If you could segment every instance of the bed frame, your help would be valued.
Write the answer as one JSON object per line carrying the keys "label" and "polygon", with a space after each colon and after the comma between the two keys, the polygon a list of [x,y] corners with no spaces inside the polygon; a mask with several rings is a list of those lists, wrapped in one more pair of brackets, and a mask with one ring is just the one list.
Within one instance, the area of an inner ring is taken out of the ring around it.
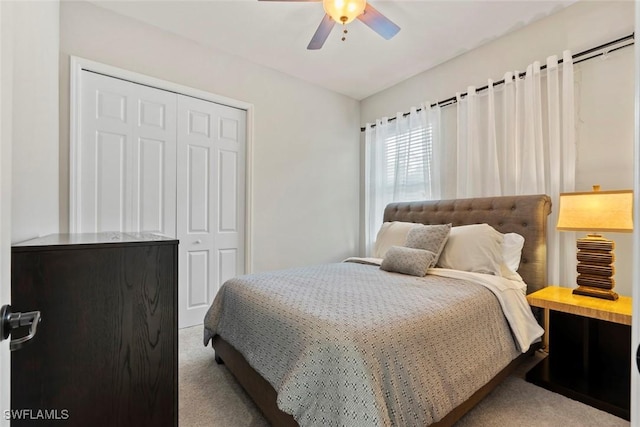
{"label": "bed frame", "polygon": [[[525,237],[519,273],[528,285],[527,294],[547,286],[546,249],[547,218],[551,211],[551,199],[545,195],[533,195],[531,196],[511,196],[397,203],[388,204],[384,212],[383,221],[398,221],[428,224],[443,224],[450,223],[454,226],[481,223],[489,224],[502,233],[515,232]],[[260,409],[265,417],[273,426],[294,427],[299,425],[292,416],[280,410],[276,404],[277,393],[271,385],[253,369],[239,352],[217,334],[212,341],[217,363],[224,363]],[[441,420],[431,426],[450,426],[470,410],[507,377],[533,350],[519,356],[467,400],[453,410]]]}

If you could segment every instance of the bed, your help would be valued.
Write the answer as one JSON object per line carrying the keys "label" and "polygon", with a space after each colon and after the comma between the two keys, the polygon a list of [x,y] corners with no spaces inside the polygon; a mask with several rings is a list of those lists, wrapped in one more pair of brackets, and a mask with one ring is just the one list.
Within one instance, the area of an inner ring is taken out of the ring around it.
{"label": "bed", "polygon": [[[217,363],[225,364],[273,426],[322,425],[451,425],[482,399],[533,351],[537,324],[515,327],[513,318],[533,317],[523,295],[504,285],[515,281],[495,276],[435,268],[423,278],[383,270],[369,260],[356,259],[348,262],[256,274],[233,279],[223,285],[205,319],[204,344],[212,343]],[[502,234],[516,233],[524,237],[518,272],[525,284],[527,294],[546,286],[546,232],[551,203],[547,195],[532,195],[399,203],[387,205],[383,221],[432,225],[450,224],[456,228],[472,224],[487,224]],[[515,313],[504,305],[519,293]]]}

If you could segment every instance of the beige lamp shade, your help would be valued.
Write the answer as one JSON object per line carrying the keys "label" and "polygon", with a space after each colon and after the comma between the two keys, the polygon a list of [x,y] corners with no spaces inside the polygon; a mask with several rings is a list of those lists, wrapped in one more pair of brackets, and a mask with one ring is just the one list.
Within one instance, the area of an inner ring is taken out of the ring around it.
{"label": "beige lamp shade", "polygon": [[633,232],[633,190],[620,190],[618,191],[601,191],[565,193],[560,194],[557,229],[563,231]]}

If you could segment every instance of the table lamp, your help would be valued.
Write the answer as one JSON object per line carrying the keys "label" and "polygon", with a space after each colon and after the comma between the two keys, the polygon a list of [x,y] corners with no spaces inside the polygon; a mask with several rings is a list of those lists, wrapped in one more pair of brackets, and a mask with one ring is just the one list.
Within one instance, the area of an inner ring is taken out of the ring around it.
{"label": "table lamp", "polygon": [[577,239],[577,280],[578,288],[573,290],[573,294],[583,295],[611,300],[618,300],[618,294],[613,291],[616,282],[613,277],[615,272],[614,263],[615,257],[613,251],[615,247],[614,241],[605,238],[596,232],[624,232],[629,233],[633,231],[633,190],[607,191],[600,191],[600,186],[594,184],[592,192],[560,193],[557,229],[561,231],[585,231],[592,232],[584,238]]}

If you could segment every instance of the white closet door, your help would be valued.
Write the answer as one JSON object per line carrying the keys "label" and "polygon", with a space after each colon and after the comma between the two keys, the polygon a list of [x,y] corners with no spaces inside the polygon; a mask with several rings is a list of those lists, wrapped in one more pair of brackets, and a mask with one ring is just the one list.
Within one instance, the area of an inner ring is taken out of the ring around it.
{"label": "white closet door", "polygon": [[245,148],[246,144],[246,111],[233,108],[185,96],[178,95],[178,206],[177,217],[179,245],[179,327],[185,327],[202,323],[205,314],[221,284],[231,278],[244,273]]}
{"label": "white closet door", "polygon": [[71,232],[130,231],[137,232],[151,232],[176,237],[176,95],[169,92],[90,72],[83,70],[81,78],[80,116],[81,128],[79,143],[73,148],[76,154],[72,200],[73,220],[71,224]]}

